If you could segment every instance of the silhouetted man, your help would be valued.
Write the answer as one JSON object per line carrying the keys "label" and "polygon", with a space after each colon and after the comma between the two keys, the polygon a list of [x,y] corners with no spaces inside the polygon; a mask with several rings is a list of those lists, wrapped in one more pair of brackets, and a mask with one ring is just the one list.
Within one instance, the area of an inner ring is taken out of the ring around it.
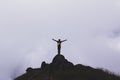
{"label": "silhouetted man", "polygon": [[61,47],[61,43],[66,41],[68,40],[62,40],[62,42],[59,38],[58,40],[52,39],[53,40],[57,42],[58,54],[59,55],[60,55]]}

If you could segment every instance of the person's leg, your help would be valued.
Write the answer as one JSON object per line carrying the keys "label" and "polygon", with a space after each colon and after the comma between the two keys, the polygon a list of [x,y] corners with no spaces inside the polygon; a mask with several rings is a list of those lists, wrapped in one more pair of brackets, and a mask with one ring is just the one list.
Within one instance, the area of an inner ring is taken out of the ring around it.
{"label": "person's leg", "polygon": [[60,46],[60,54],[61,52],[61,44]]}
{"label": "person's leg", "polygon": [[61,46],[59,44],[58,49],[58,55],[60,55],[60,48]]}

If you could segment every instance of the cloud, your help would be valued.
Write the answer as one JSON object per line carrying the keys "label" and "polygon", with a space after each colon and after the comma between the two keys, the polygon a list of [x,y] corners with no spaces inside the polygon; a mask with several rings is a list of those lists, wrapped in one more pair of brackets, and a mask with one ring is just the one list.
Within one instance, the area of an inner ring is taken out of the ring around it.
{"label": "cloud", "polygon": [[68,41],[62,44],[62,54],[64,54],[67,59],[68,59],[75,64],[81,63],[82,64],[89,65],[93,67],[102,67],[118,73],[120,70],[118,66],[120,66],[119,61],[120,63],[119,55],[120,57],[119,51],[120,53],[119,47],[120,41],[119,43],[120,35],[120,22],[119,24],[120,18],[120,12],[119,1],[117,0],[103,0],[97,1],[93,0],[89,1],[85,0],[74,0],[76,1],[70,0],[43,0],[45,1],[39,0],[19,0],[21,1],[15,0],[3,0],[5,1],[0,1],[0,14],[1,12],[0,19],[0,55],[1,53],[0,60],[1,58],[0,65],[1,67],[0,72],[1,76],[0,79],[3,80],[9,80],[25,72],[26,68],[30,66],[33,67],[40,67],[42,61],[51,62],[52,58],[56,55],[56,43],[55,43],[50,39],[54,38],[57,39],[59,38],[64,39],[68,39]]}

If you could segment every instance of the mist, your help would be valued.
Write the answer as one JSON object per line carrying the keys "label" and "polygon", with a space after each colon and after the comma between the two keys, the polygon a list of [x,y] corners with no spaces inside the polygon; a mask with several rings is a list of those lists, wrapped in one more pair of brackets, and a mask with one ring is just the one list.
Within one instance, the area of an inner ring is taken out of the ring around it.
{"label": "mist", "polygon": [[117,74],[120,74],[120,67],[119,69],[120,63],[120,27],[120,22],[119,24],[120,18],[120,1],[118,0],[102,0],[98,1],[92,0],[91,1],[83,0],[47,0],[42,1],[42,0],[4,0],[0,1],[0,38],[1,36],[0,43],[0,55],[1,53],[0,60],[0,71],[1,77],[0,75],[0,80],[12,80],[16,77],[26,72],[24,71],[29,67],[37,68],[41,66],[41,61],[45,61],[49,63],[51,62],[53,57],[57,54],[56,45],[56,44],[52,39],[52,38],[57,39],[67,39],[68,41],[62,44],[62,53],[67,59],[75,64],[82,64],[91,66],[97,68],[104,68],[109,70]]}

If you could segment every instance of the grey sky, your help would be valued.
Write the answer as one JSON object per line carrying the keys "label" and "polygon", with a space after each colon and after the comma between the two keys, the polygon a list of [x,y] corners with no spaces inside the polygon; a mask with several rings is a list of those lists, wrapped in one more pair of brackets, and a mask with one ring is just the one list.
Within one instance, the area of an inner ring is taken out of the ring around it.
{"label": "grey sky", "polygon": [[120,33],[120,1],[118,0],[1,0],[0,3],[0,55],[1,53],[0,60],[0,76],[0,80],[12,80],[14,77],[24,73],[25,69],[30,66],[35,68],[36,67],[40,67],[42,61],[51,62],[52,58],[56,55],[57,51],[56,50],[56,43],[52,41],[52,38],[58,39],[59,38],[64,39],[68,39],[68,41],[62,44],[62,54],[69,60],[75,64],[79,64],[78,63],[91,66],[96,68],[98,67],[107,69],[116,73],[120,73]]}

